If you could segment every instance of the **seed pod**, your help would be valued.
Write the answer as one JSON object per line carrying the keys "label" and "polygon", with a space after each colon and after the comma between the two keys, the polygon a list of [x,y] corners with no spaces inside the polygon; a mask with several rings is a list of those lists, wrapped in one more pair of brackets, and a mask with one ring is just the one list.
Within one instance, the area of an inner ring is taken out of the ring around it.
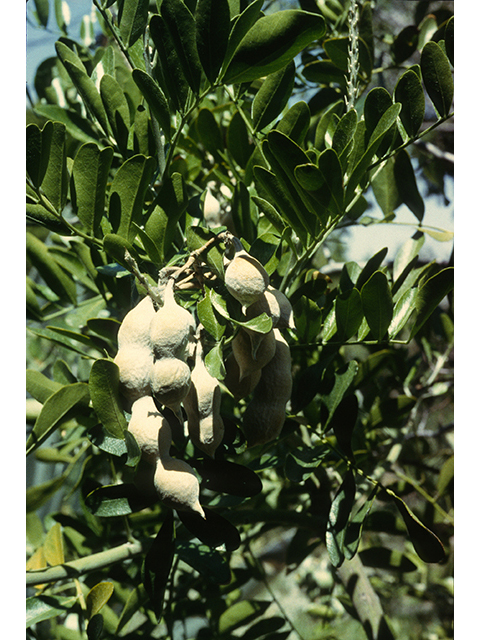
{"label": "seed pod", "polygon": [[155,309],[152,301],[150,297],[146,296],[132,309],[126,315],[118,331],[117,341],[119,350],[127,346],[134,345],[141,346],[150,348],[150,336],[149,329],[151,321],[155,315]]}
{"label": "seed pod", "polygon": [[258,300],[251,305],[246,310],[246,315],[247,319],[251,319],[265,313],[272,318],[272,323],[274,328],[289,328],[294,329],[295,325],[292,306],[287,297],[280,291],[269,285],[265,292],[260,296]]}
{"label": "seed pod", "polygon": [[223,421],[220,414],[221,394],[220,383],[207,371],[203,358],[203,351],[199,340],[196,347],[195,364],[191,378],[192,383],[188,394],[184,400],[183,405],[187,414],[188,422],[188,431],[193,443],[204,452],[213,457],[216,450],[223,439],[224,431]]}
{"label": "seed pod", "polygon": [[151,464],[156,464],[157,458],[161,455],[165,456],[169,454],[172,436],[171,433],[171,428],[167,420],[158,410],[152,397],[148,395],[135,401],[132,406],[131,418],[127,429],[133,434],[142,453],[142,457]]}
{"label": "seed pod", "polygon": [[245,375],[240,381],[240,369],[236,359],[232,351],[227,358],[225,364],[226,374],[223,383],[232,394],[236,400],[244,398],[251,394],[261,378],[261,371],[259,370],[255,371],[248,375]]}
{"label": "seed pod", "polygon": [[164,290],[164,304],[158,310],[153,317],[150,324],[150,336],[151,346],[156,359],[167,358],[178,358],[185,361],[189,355],[189,347],[192,341],[195,330],[195,323],[192,314],[176,302],[173,290],[174,280],[170,278]]}
{"label": "seed pod", "polygon": [[[259,334],[255,332],[247,332],[241,329],[239,330],[232,343],[232,351],[239,366],[240,372],[239,382],[245,377],[262,369],[272,358],[275,354],[276,344],[275,334],[271,331],[266,334]],[[262,338],[261,342],[255,341],[258,336]]]}
{"label": "seed pod", "polygon": [[200,490],[198,478],[190,465],[185,461],[168,456],[158,457],[155,471],[154,480],[154,485],[162,502],[168,506],[177,510],[194,512],[199,514],[205,519],[205,514],[201,506],[199,499]]}
{"label": "seed pod", "polygon": [[269,283],[269,276],[262,264],[245,250],[237,238],[233,238],[235,253],[234,257],[228,265],[225,271],[225,285],[230,294],[241,303],[244,307],[248,307],[256,301],[266,289]]}
{"label": "seed pod", "polygon": [[153,361],[153,354],[148,346],[143,346],[132,343],[128,344],[119,350],[114,359],[119,369],[119,381],[120,391],[129,403],[133,403],[137,399],[150,393],[150,374]]}
{"label": "seed pod", "polygon": [[175,411],[178,411],[180,404],[184,399],[189,391],[191,380],[191,372],[189,367],[186,363],[179,359],[170,357],[171,358],[163,358],[159,360],[155,360],[150,369],[150,385],[151,393],[158,402],[170,408]]}
{"label": "seed pod", "polygon": [[249,446],[266,443],[276,438],[281,432],[285,419],[286,404],[290,398],[292,387],[291,358],[289,345],[283,337],[278,329],[274,329],[276,344],[275,355],[266,366],[262,369],[260,381],[255,388],[252,399],[245,412],[243,420],[243,428]]}

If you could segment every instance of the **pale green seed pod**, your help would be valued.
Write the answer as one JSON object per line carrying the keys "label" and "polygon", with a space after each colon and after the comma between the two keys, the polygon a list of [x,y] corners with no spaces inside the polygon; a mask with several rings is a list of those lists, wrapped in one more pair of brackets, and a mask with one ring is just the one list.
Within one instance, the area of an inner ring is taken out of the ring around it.
{"label": "pale green seed pod", "polygon": [[129,404],[140,398],[150,393],[150,373],[153,362],[153,355],[149,347],[131,343],[126,345],[124,344],[113,360],[119,369],[119,385],[121,393]]}
{"label": "pale green seed pod", "polygon": [[262,264],[245,250],[238,239],[234,237],[233,241],[235,250],[235,254],[233,258],[226,267],[225,274],[225,285],[230,294],[241,303],[245,308],[252,304],[260,297],[267,287],[269,283],[269,276]]}
{"label": "pale green seed pod", "polygon": [[146,296],[132,309],[125,316],[118,331],[117,340],[119,350],[125,347],[133,345],[150,348],[150,325],[151,321],[155,315],[155,309],[152,301],[150,297]]}
{"label": "pale green seed pod", "polygon": [[150,385],[151,393],[158,402],[170,408],[177,412],[180,404],[186,396],[189,390],[191,382],[191,372],[189,367],[184,361],[177,358],[169,357],[171,358],[164,358],[154,361],[150,369]]}
{"label": "pale green seed pod", "polygon": [[[273,358],[276,348],[276,342],[275,335],[272,330],[266,334],[261,334],[254,332],[247,332],[242,329],[240,329],[232,342],[232,350],[240,370],[240,381],[255,372],[260,370]],[[262,340],[257,342],[256,337],[261,336]]]}
{"label": "pale green seed pod", "polygon": [[295,325],[292,306],[287,297],[280,291],[269,285],[265,291],[256,302],[255,302],[246,309],[246,315],[247,319],[251,319],[265,313],[272,318],[272,322],[273,328],[286,328],[295,329]]}

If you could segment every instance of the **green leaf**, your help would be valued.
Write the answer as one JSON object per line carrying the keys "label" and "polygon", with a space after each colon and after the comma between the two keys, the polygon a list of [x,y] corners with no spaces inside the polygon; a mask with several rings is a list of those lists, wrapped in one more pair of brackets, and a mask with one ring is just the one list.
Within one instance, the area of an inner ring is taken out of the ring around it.
{"label": "green leaf", "polygon": [[110,168],[113,157],[113,147],[108,147],[102,150],[94,143],[86,143],[80,147],[75,157],[72,172],[72,208],[84,226],[87,233],[96,234],[105,211],[106,191]]}
{"label": "green leaf", "polygon": [[[48,122],[42,131],[42,146],[41,153],[42,157],[40,161],[39,176],[43,173],[43,177],[40,186],[47,199],[58,213],[61,213],[66,203],[68,187],[68,176],[66,160],[67,156],[65,137],[66,128],[64,124],[57,122],[53,122],[50,127]],[[45,171],[43,170],[46,162]]]}
{"label": "green leaf", "polygon": [[93,363],[90,374],[89,381],[90,394],[93,407],[99,420],[111,435],[117,438],[124,438],[124,432],[127,427],[126,420],[122,408],[122,402],[119,389],[119,373],[117,365],[112,361],[104,359],[98,359]]}
{"label": "green leaf", "polygon": [[392,295],[386,275],[380,271],[376,271],[363,286],[361,290],[361,297],[364,314],[373,337],[377,340],[382,340],[385,336],[393,316],[393,306]]}
{"label": "green leaf", "polygon": [[349,469],[346,473],[345,477],[334,498],[329,512],[327,528],[325,533],[326,545],[330,560],[334,567],[338,568],[343,562],[345,557],[344,546],[344,542],[349,519],[355,498],[356,485],[353,471]]}
{"label": "green leaf", "polygon": [[435,107],[440,116],[443,117],[447,115],[452,104],[454,88],[453,80],[449,62],[447,57],[440,46],[436,42],[428,41],[422,51],[420,63],[425,88]]}
{"label": "green leaf", "polygon": [[152,544],[145,557],[142,567],[142,581],[154,612],[158,621],[160,621],[162,614],[165,591],[168,579],[172,566],[175,553],[175,535],[174,528],[173,511],[169,511]]}
{"label": "green leaf", "polygon": [[80,411],[81,412],[87,407],[90,398],[87,384],[80,382],[64,386],[47,398],[28,438],[26,443],[27,455],[33,451],[43,442],[65,421]]}
{"label": "green leaf", "polygon": [[[365,134],[365,145],[368,149],[370,143],[371,137],[381,118],[392,105],[392,98],[388,91],[382,87],[374,87],[367,95],[364,106]],[[383,156],[388,150],[393,140],[397,128],[393,126],[385,134],[376,152],[379,157]]]}
{"label": "green leaf", "polygon": [[422,233],[419,237],[413,236],[415,237],[410,238],[400,247],[395,256],[393,266],[393,277],[394,283],[391,291],[395,294],[406,277],[413,267],[417,259],[418,254],[425,242],[425,237]]}
{"label": "green leaf", "polygon": [[97,583],[93,588],[92,587],[86,596],[85,601],[87,608],[87,616],[90,620],[93,616],[97,615],[102,608],[108,601],[113,594],[114,590],[114,583],[105,581]]}
{"label": "green leaf", "polygon": [[109,199],[109,216],[114,228],[115,233],[131,242],[137,234],[131,222],[141,223],[145,195],[153,175],[155,167],[155,159],[140,154],[131,157],[122,164],[117,171],[112,182]]}
{"label": "green leaf", "polygon": [[364,549],[359,553],[362,563],[366,566],[378,568],[390,571],[410,572],[418,569],[417,565],[397,549],[389,549],[377,546]]}
{"label": "green leaf", "polygon": [[351,516],[346,532],[344,540],[344,552],[347,560],[351,560],[355,555],[359,546],[365,521],[369,514],[379,490],[379,486],[377,484],[373,489],[360,508],[355,514]]}
{"label": "green leaf", "polygon": [[67,300],[76,305],[76,288],[75,283],[65,271],[58,264],[47,246],[31,232],[27,232],[26,239],[26,253],[33,266],[37,269],[40,275],[51,290],[62,300]]}
{"label": "green leaf", "polygon": [[230,9],[228,0],[198,0],[195,12],[196,32],[196,44],[199,58],[203,69],[208,80],[213,84],[217,77],[226,55],[230,31]]}
{"label": "green leaf", "polygon": [[369,279],[380,267],[382,263],[386,257],[388,253],[388,247],[384,247],[384,248],[380,250],[370,258],[362,269],[355,281],[356,286],[360,291],[363,286]]}
{"label": "green leaf", "polygon": [[282,111],[287,104],[291,94],[294,85],[296,68],[295,63],[292,61],[282,69],[269,75],[265,80],[255,96],[252,105],[252,123],[255,131],[261,130],[272,122]]}
{"label": "green leaf", "polygon": [[152,114],[157,121],[167,140],[171,139],[171,130],[170,113],[167,100],[162,90],[153,78],[144,71],[140,69],[134,69],[132,73],[133,79],[140,90],[148,105]]}
{"label": "green leaf", "polygon": [[419,32],[417,27],[414,25],[409,25],[401,30],[395,39],[392,46],[392,55],[396,64],[399,65],[411,56],[417,49]]}
{"label": "green leaf", "polygon": [[345,168],[346,162],[346,158],[353,142],[357,126],[357,114],[355,109],[350,109],[341,119],[336,127],[332,142],[332,148],[337,154],[344,169]]}
{"label": "green leaf", "polygon": [[88,494],[85,500],[86,505],[94,515],[101,517],[115,517],[127,515],[141,510],[152,505],[155,500],[139,491],[135,485],[124,483],[125,484],[108,485],[102,486],[94,490]]}
{"label": "green leaf", "polygon": [[223,78],[224,82],[228,84],[232,83],[249,82],[261,77],[272,73],[281,69],[306,47],[314,41],[321,38],[325,33],[325,22],[320,15],[299,10],[293,10],[278,11],[272,14],[264,16],[257,20],[244,37],[237,48]]}
{"label": "green leaf", "polygon": [[67,132],[76,140],[82,143],[89,142],[93,142],[98,143],[97,137],[93,123],[77,112],[70,109],[66,109],[54,104],[46,104],[40,103],[35,106],[35,112],[39,115],[44,117],[49,120],[56,121],[65,125]]}
{"label": "green leaf", "polygon": [[114,134],[116,140],[123,154],[125,154],[128,142],[128,137],[131,121],[130,112],[126,96],[121,86],[113,76],[106,73],[101,77],[100,84],[100,94],[107,116],[110,126]]}
{"label": "green leaf", "polygon": [[395,123],[401,110],[401,105],[397,103],[390,106],[387,110],[381,117],[372,134],[369,139],[367,148],[355,165],[347,185],[346,196],[346,202],[349,202],[357,186],[364,176],[382,140]]}
{"label": "green leaf", "polygon": [[212,111],[206,108],[201,108],[198,114],[196,122],[196,130],[201,142],[207,151],[208,151],[214,156],[218,156],[219,151],[223,150],[223,137],[218,124]]}
{"label": "green leaf", "polygon": [[[35,187],[39,187],[41,184],[48,166],[48,157],[47,138],[49,136],[47,132],[53,128],[53,122],[45,122],[43,131],[35,124],[29,124],[26,128],[26,169],[29,177]],[[44,140],[44,131],[45,133],[45,143]]]}
{"label": "green leaf", "polygon": [[245,466],[225,460],[209,458],[205,457],[201,463],[196,465],[195,467],[202,477],[202,486],[215,492],[219,492],[241,497],[252,497],[259,494],[262,490],[262,482],[259,476],[252,470]]}
{"label": "green leaf", "polygon": [[45,558],[49,565],[53,566],[61,564],[65,562],[64,553],[64,549],[61,525],[58,521],[49,530],[44,540],[43,547]]}
{"label": "green leaf", "polygon": [[294,303],[294,311],[297,334],[300,340],[306,343],[313,342],[320,331],[323,317],[322,311],[316,302],[306,296],[302,295],[299,300]]}
{"label": "green leaf", "polygon": [[226,375],[226,371],[224,361],[222,343],[218,342],[207,354],[205,357],[205,365],[207,370],[211,375],[219,380],[223,380]]}
{"label": "green leaf", "polygon": [[387,488],[386,492],[394,501],[404,521],[414,548],[420,558],[427,563],[438,563],[443,561],[445,557],[445,550],[439,538],[422,523],[401,498],[400,498],[391,490]]}
{"label": "green leaf", "polygon": [[444,38],[446,54],[452,66],[454,66],[454,15],[448,21],[445,30]]}
{"label": "green leaf", "polygon": [[205,519],[199,514],[189,511],[178,511],[177,514],[180,519],[187,529],[203,543],[208,546],[214,548],[224,545],[228,553],[239,548],[241,540],[239,532],[233,524],[219,513],[211,509],[204,507]]}
{"label": "green leaf", "polygon": [[175,43],[162,16],[154,14],[150,21],[150,33],[153,40],[160,64],[156,68],[156,78],[160,83],[165,95],[171,103],[172,110],[183,112],[188,98],[189,86],[183,71],[182,64],[175,48]]}
{"label": "green leaf", "polygon": [[[190,251],[199,249],[208,241],[214,237],[215,233],[212,231],[199,226],[194,227],[188,227],[186,235],[187,246]],[[203,259],[205,259],[207,263],[219,276],[223,278],[224,272],[223,257],[223,253],[216,245],[212,245],[207,251],[202,254]]]}
{"label": "green leaf", "polygon": [[220,75],[220,79],[222,79],[226,69],[230,63],[235,52],[242,40],[261,15],[261,11],[264,1],[262,0],[255,0],[247,5],[243,11],[232,20],[232,26],[228,41],[227,50]]}
{"label": "green leaf", "polygon": [[300,101],[293,104],[283,116],[276,126],[276,129],[287,136],[299,145],[301,145],[304,141],[310,125],[310,118],[311,116],[309,107],[307,103],[303,101]]}
{"label": "green leaf", "polygon": [[422,197],[419,192],[415,175],[408,152],[404,148],[396,154],[394,162],[394,179],[400,196],[403,201],[415,215],[419,221],[422,221],[425,211],[425,205]]}
{"label": "green leaf", "polygon": [[451,292],[454,286],[454,271],[453,267],[449,267],[442,270],[427,280],[421,287],[416,298],[416,307],[417,317],[410,336],[410,340],[418,332],[438,306],[445,296]]}
{"label": "green leaf", "polygon": [[343,397],[341,401],[332,416],[330,422],[330,428],[332,428],[336,437],[337,443],[341,450],[347,455],[350,460],[354,461],[354,456],[351,443],[353,431],[357,421],[358,411],[358,400],[356,395],[351,394]]}
{"label": "green leaf", "polygon": [[58,41],[55,44],[57,54],[64,66],[72,81],[83,100],[87,108],[97,120],[102,128],[105,134],[109,135],[108,119],[101,98],[93,81],[88,75],[84,65],[75,52],[62,42]]}
{"label": "green leaf", "polygon": [[101,640],[103,634],[104,624],[104,620],[102,614],[98,613],[91,617],[88,622],[86,630],[87,636],[87,640]]}
{"label": "green leaf", "polygon": [[338,295],[335,301],[335,317],[338,335],[338,339],[345,342],[355,334],[359,328],[363,318],[362,300],[358,289],[354,288]]}
{"label": "green leaf", "polygon": [[47,27],[49,15],[49,0],[34,0],[37,20],[42,27]]}
{"label": "green leaf", "polygon": [[231,634],[232,630],[251,622],[262,615],[271,604],[269,601],[251,600],[245,600],[243,599],[236,602],[225,610],[220,616],[218,624],[220,634]]}
{"label": "green leaf", "polygon": [[226,328],[226,323],[223,317],[218,315],[215,311],[211,300],[212,290],[205,286],[205,295],[197,304],[197,313],[199,321],[213,338],[217,341],[223,336]]}
{"label": "green leaf", "polygon": [[26,374],[26,390],[31,396],[43,404],[46,400],[63,386],[62,384],[50,379],[39,371],[36,371],[31,369],[27,369]]}
{"label": "green leaf", "polygon": [[377,203],[381,209],[385,217],[390,216],[402,203],[402,198],[398,190],[402,187],[396,179],[395,172],[396,165],[394,158],[390,158],[375,176],[372,182],[372,189]]}
{"label": "green leaf", "polygon": [[120,4],[119,18],[119,31],[122,39],[127,48],[131,47],[143,34],[146,27],[148,16],[149,0],[126,0]]}
{"label": "green leaf", "polygon": [[166,27],[168,31],[177,56],[179,64],[190,87],[195,94],[198,94],[200,87],[202,69],[196,46],[196,26],[194,17],[182,0],[163,0],[160,11]]}
{"label": "green leaf", "polygon": [[394,95],[395,102],[402,103],[402,109],[400,113],[400,118],[407,134],[413,138],[418,132],[423,122],[425,111],[425,97],[421,81],[417,73],[412,69],[408,69],[402,75],[395,86]]}
{"label": "green leaf", "polygon": [[26,598],[26,628],[29,628],[33,625],[46,620],[63,615],[71,609],[77,602],[77,596],[63,596],[37,595]]}
{"label": "green leaf", "polygon": [[327,407],[329,415],[323,426],[323,430],[325,431],[330,427],[330,423],[343,398],[349,390],[358,370],[358,363],[353,360],[346,365],[336,371],[334,375],[334,384],[332,389],[326,396],[322,397],[323,404]]}
{"label": "green leaf", "polygon": [[191,541],[178,541],[176,545],[176,551],[180,559],[201,575],[203,580],[213,581],[217,584],[224,585],[229,584],[232,578],[228,560],[225,554],[204,544],[197,544]]}
{"label": "green leaf", "polygon": [[414,310],[418,291],[417,288],[408,288],[397,301],[394,307],[392,320],[389,327],[388,332],[391,339],[395,338],[403,328],[409,319]]}
{"label": "green leaf", "polygon": [[248,131],[244,120],[239,112],[235,111],[228,126],[226,137],[226,146],[231,155],[241,168],[245,169],[253,151],[253,145],[250,143]]}
{"label": "green leaf", "polygon": [[34,512],[47,502],[63,485],[67,477],[65,473],[59,476],[58,476],[53,479],[28,488],[26,492],[26,512],[30,513]]}

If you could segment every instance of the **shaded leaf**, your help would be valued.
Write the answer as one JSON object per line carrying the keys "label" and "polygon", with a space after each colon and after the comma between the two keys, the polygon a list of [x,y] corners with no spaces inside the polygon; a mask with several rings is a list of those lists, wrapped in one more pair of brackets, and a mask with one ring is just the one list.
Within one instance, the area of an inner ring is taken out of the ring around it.
{"label": "shaded leaf", "polygon": [[175,550],[175,536],[173,515],[173,511],[169,511],[150,548],[145,557],[142,567],[142,581],[157,619],[160,620],[162,614],[165,590],[169,574],[172,566]]}
{"label": "shaded leaf", "polygon": [[132,73],[133,79],[140,90],[148,105],[152,114],[157,121],[164,134],[166,139],[170,141],[171,133],[170,113],[167,100],[162,90],[152,77],[144,71],[140,69],[134,69]]}
{"label": "shaded leaf", "polygon": [[240,14],[235,16],[232,21],[232,26],[228,41],[227,50],[221,72],[220,78],[222,78],[238,46],[242,40],[261,15],[261,11],[263,4],[263,0],[255,0],[246,6]]}
{"label": "shaded leaf", "polygon": [[87,495],[85,501],[86,505],[94,515],[101,517],[115,517],[128,515],[152,505],[155,500],[151,497],[146,495],[138,490],[136,486],[128,483],[123,484],[109,485],[102,486],[94,490]]}
{"label": "shaded leaf", "polygon": [[410,339],[417,333],[435,310],[446,295],[452,291],[454,284],[454,270],[452,266],[442,270],[430,278],[421,286],[416,299],[416,305],[417,317],[414,326],[410,335]]}
{"label": "shaded leaf", "polygon": [[448,21],[445,30],[444,38],[446,54],[452,66],[454,66],[454,15]]}
{"label": "shaded leaf", "polygon": [[440,116],[446,116],[448,113],[452,104],[454,88],[452,75],[448,59],[439,44],[432,41],[427,42],[422,51],[420,63],[425,88],[435,107]]}
{"label": "shaded leaf", "polygon": [[117,438],[124,439],[124,432],[127,427],[127,423],[122,408],[122,402],[119,387],[119,373],[118,366],[112,361],[105,359],[98,359],[93,364],[90,372],[89,381],[89,389],[93,407],[99,420],[111,435]]}
{"label": "shaded leaf", "polygon": [[113,147],[108,147],[102,150],[94,143],[86,143],[80,147],[75,157],[72,172],[72,208],[84,226],[87,233],[96,234],[105,211],[107,182],[109,178],[109,172],[113,156]]}
{"label": "shaded leaf", "polygon": [[409,25],[401,30],[395,39],[392,46],[392,53],[394,60],[397,65],[403,62],[411,56],[417,49],[419,33],[418,28],[414,25]]}
{"label": "shaded leaf", "polygon": [[47,502],[63,485],[66,479],[66,475],[62,473],[62,475],[50,480],[28,488],[26,492],[26,510],[27,514],[35,511]]}
{"label": "shaded leaf", "polygon": [[227,49],[230,31],[230,9],[228,0],[198,0],[195,11],[196,33],[196,44],[199,58],[203,69],[208,80],[213,84],[222,66]]}
{"label": "shaded leaf", "polygon": [[41,133],[42,137],[40,157],[37,156],[36,160],[28,166],[36,175],[37,182],[41,178],[40,186],[42,191],[57,213],[61,213],[66,203],[68,187],[68,176],[66,160],[67,155],[65,139],[66,129],[65,124],[58,122],[51,123],[47,122],[44,127]]}
{"label": "shaded leaf", "polygon": [[385,217],[393,213],[402,203],[402,198],[400,194],[399,189],[403,187],[396,179],[395,172],[395,162],[393,158],[390,158],[375,176],[372,182],[372,188],[375,198]]}
{"label": "shaded leaf", "polygon": [[353,431],[357,421],[358,411],[358,400],[356,395],[353,394],[344,396],[330,419],[330,426],[333,430],[340,448],[348,457],[351,461],[355,458],[351,447],[351,442]]}
{"label": "shaded leaf", "polygon": [[[187,246],[190,251],[196,250],[203,246],[208,241],[215,237],[216,234],[212,231],[199,226],[194,227],[188,227],[186,234]],[[206,261],[209,266],[213,269],[216,274],[223,278],[224,273],[223,254],[218,247],[214,243],[207,251],[202,253],[202,259]],[[212,297],[214,294],[213,289],[212,291]]]}
{"label": "shaded leaf", "polygon": [[402,200],[415,215],[419,221],[422,221],[425,211],[425,206],[424,201],[418,189],[417,182],[408,152],[404,149],[396,153],[394,164],[394,179],[400,196]]}
{"label": "shaded leaf", "polygon": [[363,309],[366,320],[374,338],[381,341],[385,336],[393,316],[393,304],[391,292],[387,278],[381,271],[376,271],[370,278],[361,289],[361,296]]}
{"label": "shaded leaf", "polygon": [[218,550],[210,548],[208,545],[202,544],[199,545],[192,542],[177,541],[176,550],[180,559],[186,563],[201,575],[202,580],[209,581],[213,580],[216,584],[225,585],[231,581],[231,573],[227,556]]}
{"label": "shaded leaf", "polygon": [[53,128],[53,122],[47,121],[42,131],[36,124],[29,124],[26,128],[26,170],[34,186],[39,187],[41,184],[48,166],[48,149],[44,148],[47,146],[43,139],[45,131],[45,138],[47,138],[47,132]]}
{"label": "shaded leaf", "polygon": [[242,600],[236,602],[225,610],[220,616],[219,621],[219,633],[224,634],[230,633],[235,629],[251,622],[262,615],[271,604],[269,601],[251,600]]}
{"label": "shaded leaf", "polygon": [[26,598],[26,629],[37,623],[66,613],[76,604],[77,600],[76,596],[70,597],[62,596],[37,595]]}
{"label": "shaded leaf", "polygon": [[148,16],[149,0],[127,0],[119,4],[119,14],[118,18],[120,35],[127,48],[131,47],[143,34],[146,27]]}
{"label": "shaded leaf", "polygon": [[320,15],[293,9],[276,12],[262,17],[253,24],[237,48],[223,78],[224,83],[231,83],[250,82],[263,76],[268,75],[282,68],[312,42],[322,37],[325,32],[325,22]]}
{"label": "shaded leaf", "polygon": [[329,414],[328,418],[323,427],[324,431],[326,431],[338,406],[339,406],[342,400],[349,389],[358,371],[358,363],[352,359],[348,364],[334,372],[334,384],[332,389],[326,396],[322,397],[323,404],[327,407]]}
{"label": "shaded leaf", "polygon": [[405,503],[402,499],[397,496],[393,491],[386,489],[387,493],[394,501],[401,514],[406,526],[413,545],[419,557],[426,563],[438,563],[443,561],[445,557],[445,551],[440,539],[420,521]]}
{"label": "shaded leaf", "polygon": [[34,398],[43,404],[46,400],[63,386],[62,384],[50,379],[39,371],[27,369],[26,374],[26,390]]}
{"label": "shaded leaf", "polygon": [[396,549],[391,550],[384,547],[370,547],[363,550],[359,553],[362,563],[366,566],[384,569],[391,571],[410,572],[418,569],[417,565],[414,563],[406,556]]}
{"label": "shaded leaf", "polygon": [[323,224],[327,223],[329,213],[334,216],[342,215],[344,209],[343,196],[343,171],[337,154],[334,149],[327,149],[322,152],[318,158],[318,166],[310,163],[298,165],[295,169],[295,175],[299,183],[309,194],[315,201],[314,213],[319,217]]}
{"label": "shaded leaf", "polygon": [[186,511],[178,511],[177,513],[180,519],[187,529],[203,543],[210,547],[215,548],[225,544],[226,551],[232,551],[236,549],[240,546],[241,539],[236,527],[220,514],[210,509],[203,507],[205,515],[205,520],[200,514]]}
{"label": "shaded leaf", "polygon": [[260,477],[252,470],[242,465],[225,460],[206,458],[200,463],[195,465],[196,470],[201,474],[202,482],[206,488],[214,491],[242,497],[251,497],[259,494],[262,490],[262,483]]}
{"label": "shaded leaf", "polygon": [[354,335],[358,330],[363,319],[363,313],[361,297],[358,289],[354,288],[338,295],[335,301],[335,317],[339,341],[346,341]]}
{"label": "shaded leaf", "polygon": [[252,123],[255,131],[261,130],[272,122],[282,111],[287,104],[291,94],[294,84],[296,67],[295,69],[295,63],[292,61],[282,69],[267,76],[255,97],[252,104]]}
{"label": "shaded leaf", "polygon": [[239,111],[235,111],[228,126],[226,137],[226,145],[234,160],[238,163],[241,168],[245,168],[249,159],[251,156],[254,148],[250,142],[248,131],[245,123]]}
{"label": "shaded leaf", "polygon": [[304,141],[310,125],[310,110],[308,104],[303,101],[298,101],[290,107],[276,126],[276,129],[287,136],[298,144],[301,145]]}
{"label": "shaded leaf", "polygon": [[206,108],[201,108],[198,114],[196,122],[196,129],[201,142],[207,151],[208,151],[214,156],[218,156],[218,152],[223,149],[223,137],[218,124],[212,111]]}
{"label": "shaded leaf", "polygon": [[325,535],[328,554],[333,566],[338,568],[342,564],[345,557],[344,550],[344,541],[348,522],[355,498],[356,485],[353,471],[349,469],[346,473],[342,483],[333,499],[329,514],[327,527]]}
{"label": "shaded leaf", "polygon": [[370,258],[362,269],[355,282],[357,288],[360,290],[363,286],[369,279],[380,267],[382,263],[386,257],[388,253],[388,247],[384,247],[375,254]]}
{"label": "shaded leaf", "polygon": [[[346,73],[348,72],[349,58],[349,51],[350,43],[348,37],[335,37],[324,40],[323,45],[328,56],[337,67]],[[366,81],[370,78],[372,71],[372,60],[370,52],[366,44],[362,38],[358,38],[359,60],[361,74],[364,76]]]}
{"label": "shaded leaf", "polygon": [[[130,112],[126,96],[120,84],[112,75],[105,73],[101,78],[99,87],[100,89],[100,94],[107,116],[108,120],[117,142],[121,150],[125,155],[128,139],[128,133],[130,126]],[[112,69],[112,74],[116,72]]]}
{"label": "shaded leaf", "polygon": [[351,516],[346,532],[344,540],[344,551],[346,559],[349,560],[353,558],[358,550],[365,521],[369,514],[379,490],[379,486],[377,484],[373,489],[360,508],[355,514]]}
{"label": "shaded leaf", "polygon": [[88,385],[80,382],[64,386],[47,398],[30,434],[26,444],[27,454],[31,453],[35,449],[48,438],[61,423],[73,415],[78,411],[82,411],[87,407],[90,398],[89,394]]}
{"label": "shaded leaf", "polygon": [[425,111],[425,97],[421,81],[417,73],[412,69],[408,69],[402,75],[397,82],[394,92],[394,96],[395,102],[399,102],[403,105],[400,114],[400,118],[405,130],[410,137],[414,137],[418,132],[423,122]]}

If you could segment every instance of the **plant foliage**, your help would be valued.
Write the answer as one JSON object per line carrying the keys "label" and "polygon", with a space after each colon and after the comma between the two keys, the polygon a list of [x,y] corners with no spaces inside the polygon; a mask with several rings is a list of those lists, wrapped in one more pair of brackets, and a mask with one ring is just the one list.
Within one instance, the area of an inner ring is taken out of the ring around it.
{"label": "plant foliage", "polygon": [[[26,133],[27,215],[27,453],[32,470],[47,469],[27,489],[27,635],[32,638],[350,638],[403,638],[402,623],[388,599],[412,598],[421,586],[432,619],[428,637],[450,638],[453,455],[451,437],[452,266],[418,260],[427,232],[442,240],[442,232],[422,226],[425,204],[419,185],[417,145],[431,140],[453,116],[453,17],[447,10],[425,15],[419,2],[414,24],[405,26],[387,43],[392,65],[385,87],[379,79],[374,3],[356,3],[354,39],[350,2],[298,2],[274,12],[261,0],[94,0],[96,39],[91,21],[83,21],[80,39],[72,38],[65,16],[66,2],[51,2],[60,33],[53,57],[40,63]],[[188,266],[193,255],[197,276],[183,281],[181,300],[208,332],[206,366],[221,383],[225,438],[212,460],[185,438],[174,440],[175,453],[190,463],[201,480],[201,502],[207,518],[174,511],[137,487],[141,456],[119,393],[118,368],[115,363],[118,327],[128,311],[156,284],[160,269]],[[282,331],[292,350],[293,390],[283,431],[272,443],[247,448],[242,425],[247,400],[236,400],[225,386],[225,365],[240,325],[268,333],[272,322],[264,315],[247,321],[224,285],[225,230],[236,235],[293,304],[296,328]],[[412,211],[414,235],[393,257],[385,247],[362,265],[346,261],[337,272],[329,269],[328,258],[345,229],[373,221],[365,214],[372,196],[389,222],[402,203]],[[302,595],[298,610],[280,601],[278,575]],[[34,0],[32,14],[43,29],[49,21],[49,2]],[[347,109],[352,66],[356,68],[356,105]],[[280,574],[268,575],[269,555],[281,554]]]}

